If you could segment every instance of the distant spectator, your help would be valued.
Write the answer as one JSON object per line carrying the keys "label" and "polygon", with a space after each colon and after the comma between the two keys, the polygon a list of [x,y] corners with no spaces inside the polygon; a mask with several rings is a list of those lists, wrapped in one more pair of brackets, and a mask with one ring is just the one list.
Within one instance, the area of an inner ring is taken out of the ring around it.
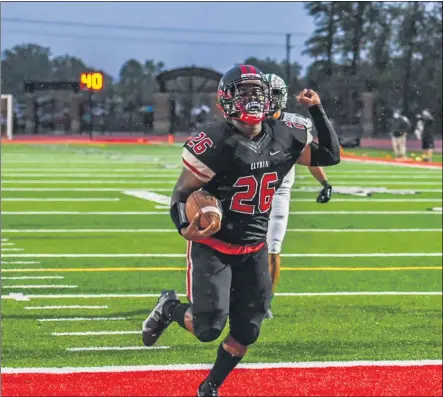
{"label": "distant spectator", "polygon": [[392,143],[394,152],[396,159],[406,159],[407,143],[407,134],[411,126],[409,119],[405,116],[396,111],[393,114],[393,119],[390,128],[390,135],[392,139]]}
{"label": "distant spectator", "polygon": [[432,161],[432,157],[434,146],[433,127],[434,129],[434,119],[429,110],[425,108],[420,114],[416,115],[417,121],[415,130],[415,134],[422,142],[423,157],[423,161]]}

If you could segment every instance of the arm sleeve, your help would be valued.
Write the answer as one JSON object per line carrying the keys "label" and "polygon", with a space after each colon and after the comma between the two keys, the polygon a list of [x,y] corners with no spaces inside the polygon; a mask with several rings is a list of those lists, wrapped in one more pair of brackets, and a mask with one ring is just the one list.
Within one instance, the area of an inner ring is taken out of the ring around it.
{"label": "arm sleeve", "polygon": [[184,145],[182,155],[182,161],[184,166],[190,171],[200,180],[205,183],[209,182],[217,173],[222,171],[225,169],[227,160],[226,152],[222,143],[220,140],[216,140],[210,133],[201,132],[196,136],[188,140]]}

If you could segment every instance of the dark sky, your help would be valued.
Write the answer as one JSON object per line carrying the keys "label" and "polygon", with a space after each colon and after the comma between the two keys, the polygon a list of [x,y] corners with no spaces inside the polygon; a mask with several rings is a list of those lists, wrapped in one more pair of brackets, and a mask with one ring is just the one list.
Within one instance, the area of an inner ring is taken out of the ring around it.
{"label": "dark sky", "polygon": [[[205,67],[211,67],[223,72],[234,64],[242,61],[249,56],[263,58],[270,57],[282,61],[285,56],[285,35],[270,35],[271,32],[295,33],[292,37],[292,60],[296,60],[306,67],[310,62],[310,58],[301,55],[306,38],[311,34],[314,28],[314,21],[306,13],[302,3],[278,2],[75,2],[3,2],[1,6],[2,16],[2,27],[1,42],[2,50],[18,44],[30,42],[50,47],[53,55],[68,54],[82,58],[87,65],[96,68],[101,68],[116,77],[123,62],[131,58],[141,61],[148,59],[165,62],[167,69],[194,64]],[[261,35],[189,33],[136,31],[136,30],[87,28],[49,24],[33,24],[21,22],[7,22],[3,18],[16,18],[55,21],[65,21],[114,25],[124,25],[150,27],[165,27],[212,30],[257,32]],[[193,45],[182,43],[163,43],[162,40],[208,42],[204,45]],[[239,46],[245,43],[254,43],[262,46]],[[232,45],[219,45],[214,42],[234,43]],[[66,37],[78,35],[82,37]]]}

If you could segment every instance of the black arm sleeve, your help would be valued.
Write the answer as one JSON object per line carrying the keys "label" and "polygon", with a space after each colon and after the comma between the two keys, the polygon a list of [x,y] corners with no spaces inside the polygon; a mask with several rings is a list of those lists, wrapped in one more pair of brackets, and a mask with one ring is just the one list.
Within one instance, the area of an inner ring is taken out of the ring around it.
{"label": "black arm sleeve", "polygon": [[316,105],[309,108],[310,113],[317,131],[319,144],[312,142],[310,143],[311,155],[311,166],[329,166],[338,164],[340,161],[340,147],[338,138],[321,104],[320,105]]}
{"label": "black arm sleeve", "polygon": [[182,202],[178,202],[173,204],[170,209],[170,216],[178,231],[181,235],[181,228],[189,226],[189,221],[187,220],[185,208],[186,208],[186,204]]}

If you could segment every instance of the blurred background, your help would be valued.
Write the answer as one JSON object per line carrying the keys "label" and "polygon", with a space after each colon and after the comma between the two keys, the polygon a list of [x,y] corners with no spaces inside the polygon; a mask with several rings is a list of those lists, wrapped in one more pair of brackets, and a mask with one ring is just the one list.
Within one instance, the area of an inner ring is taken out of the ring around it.
{"label": "blurred background", "polygon": [[[217,84],[221,74],[237,63],[252,64],[266,73],[277,73],[290,85],[289,111],[299,111],[293,98],[301,88],[308,87],[318,90],[328,114],[336,124],[342,140],[358,138],[388,138],[394,112],[399,112],[410,120],[412,131],[418,114],[428,108],[434,119],[434,136],[441,140],[442,122],[442,2],[289,2],[162,3],[72,2],[14,2],[1,4],[1,50],[2,134],[8,127],[8,103],[13,112],[12,127],[14,135],[144,135],[189,134],[205,122],[222,117],[215,105]],[[104,90],[95,92],[79,89],[80,75],[88,71],[104,73]]]}

